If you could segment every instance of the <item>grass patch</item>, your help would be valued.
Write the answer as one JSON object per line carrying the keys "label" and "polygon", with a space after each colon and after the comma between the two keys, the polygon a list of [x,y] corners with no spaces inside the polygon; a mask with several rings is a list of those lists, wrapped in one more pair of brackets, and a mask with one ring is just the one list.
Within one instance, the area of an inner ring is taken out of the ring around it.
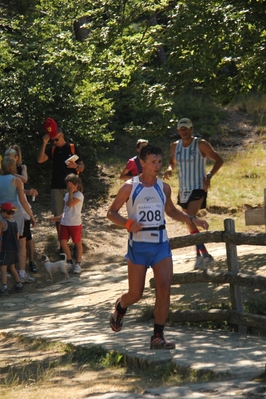
{"label": "grass patch", "polygon": [[[219,151],[224,160],[224,165],[214,177],[211,182],[211,188],[208,194],[207,205],[207,209],[200,211],[199,216],[207,219],[210,225],[209,230],[221,231],[224,230],[223,220],[229,216],[235,221],[236,231],[249,232],[264,232],[265,226],[245,226],[245,210],[264,206],[264,189],[263,182],[266,182],[266,148],[259,143],[249,146],[244,152],[235,153],[234,151],[226,152]],[[172,199],[175,204],[178,192],[177,172],[175,170],[168,182],[172,190]],[[212,162],[207,162],[207,171],[211,169]]]}
{"label": "grass patch", "polygon": [[264,94],[253,93],[249,93],[244,95],[239,96],[234,100],[233,104],[238,111],[244,112],[252,116],[253,120],[258,126],[259,132],[266,132],[265,124],[266,126],[266,95]]}
{"label": "grass patch", "polygon": [[14,357],[5,358],[5,365],[0,366],[0,394],[3,399],[9,399],[17,396],[29,399],[36,399],[40,397],[40,390],[46,399],[51,399],[55,397],[63,397],[67,399],[75,397],[86,397],[92,394],[117,390],[130,393],[142,393],[144,388],[179,385],[186,382],[213,381],[227,376],[207,370],[196,371],[189,368],[176,365],[172,363],[167,363],[156,365],[148,363],[136,368],[136,363],[114,351],[109,352],[100,347],[76,346],[42,339],[31,339],[10,334],[0,334],[1,351],[14,347]]}

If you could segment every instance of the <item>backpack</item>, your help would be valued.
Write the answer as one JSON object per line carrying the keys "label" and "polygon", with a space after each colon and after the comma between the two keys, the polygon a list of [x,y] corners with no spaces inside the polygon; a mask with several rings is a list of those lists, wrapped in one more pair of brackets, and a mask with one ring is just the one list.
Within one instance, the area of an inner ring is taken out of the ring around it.
{"label": "backpack", "polygon": [[[77,152],[75,152],[75,147],[74,143],[69,143],[71,152],[72,156],[73,155]],[[53,158],[53,156],[56,146],[54,145],[51,150],[51,155]],[[80,172],[78,170],[77,172],[78,176]]]}
{"label": "backpack", "polygon": [[139,159],[137,155],[136,157],[135,155],[134,160],[137,166],[138,170],[139,175],[141,172],[142,174],[142,167]]}

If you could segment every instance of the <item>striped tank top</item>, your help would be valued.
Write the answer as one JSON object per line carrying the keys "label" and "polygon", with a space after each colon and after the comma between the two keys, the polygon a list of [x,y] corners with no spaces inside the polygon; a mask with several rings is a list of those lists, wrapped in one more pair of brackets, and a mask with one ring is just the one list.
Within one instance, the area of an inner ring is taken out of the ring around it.
{"label": "striped tank top", "polygon": [[199,149],[198,144],[198,138],[193,138],[192,143],[187,147],[183,147],[182,140],[179,140],[177,143],[175,156],[177,163],[178,168],[178,172],[179,186],[180,190],[184,190],[191,191],[197,189],[202,189],[202,185],[206,174],[205,170],[206,164],[206,157],[203,157]]}

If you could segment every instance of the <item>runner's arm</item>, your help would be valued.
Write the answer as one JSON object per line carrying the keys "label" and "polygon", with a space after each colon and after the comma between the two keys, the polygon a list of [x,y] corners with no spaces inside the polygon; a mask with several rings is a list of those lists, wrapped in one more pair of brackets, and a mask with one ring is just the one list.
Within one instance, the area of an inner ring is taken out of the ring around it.
{"label": "runner's arm", "polygon": [[129,180],[131,177],[129,174],[130,171],[126,168],[124,168],[124,169],[120,175],[120,179],[123,180]]}
{"label": "runner's arm", "polygon": [[136,221],[132,222],[128,228],[127,227],[126,225],[129,219],[127,219],[120,215],[119,212],[122,207],[126,202],[128,199],[132,189],[132,181],[123,184],[123,185],[118,192],[116,196],[107,213],[107,218],[114,223],[121,227],[127,228],[131,232],[135,233],[141,230],[142,227],[141,224]]}
{"label": "runner's arm", "polygon": [[204,157],[206,157],[215,162],[212,168],[209,172],[212,176],[215,175],[222,166],[224,162],[222,158],[214,149],[210,143],[204,140],[200,140],[199,143],[199,147],[200,151]]}

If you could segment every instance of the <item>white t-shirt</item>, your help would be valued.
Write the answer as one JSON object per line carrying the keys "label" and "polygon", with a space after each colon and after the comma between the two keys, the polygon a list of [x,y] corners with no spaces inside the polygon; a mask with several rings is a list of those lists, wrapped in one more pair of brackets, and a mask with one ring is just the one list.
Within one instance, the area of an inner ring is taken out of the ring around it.
{"label": "white t-shirt", "polygon": [[71,207],[67,206],[66,203],[68,201],[69,193],[66,193],[64,199],[65,204],[64,207],[61,222],[62,225],[69,226],[77,226],[81,225],[81,212],[83,204],[84,198],[83,194],[81,192],[77,191],[77,192],[73,193],[73,198],[78,198],[79,202],[75,205]]}

